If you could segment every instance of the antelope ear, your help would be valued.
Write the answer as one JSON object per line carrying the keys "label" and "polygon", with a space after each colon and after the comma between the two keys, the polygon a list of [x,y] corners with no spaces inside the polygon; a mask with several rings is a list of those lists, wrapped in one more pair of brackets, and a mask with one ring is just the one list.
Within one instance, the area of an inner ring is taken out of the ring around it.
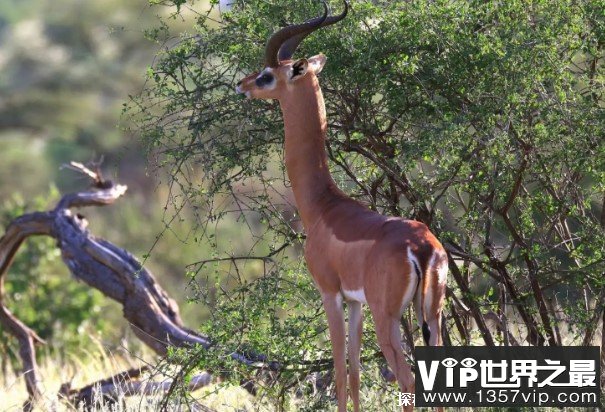
{"label": "antelope ear", "polygon": [[289,80],[292,82],[297,80],[305,76],[308,71],[309,67],[309,61],[303,58],[296,61],[292,64],[291,70],[289,76]]}
{"label": "antelope ear", "polygon": [[313,73],[318,74],[321,72],[325,64],[327,59],[325,55],[321,54],[308,58],[310,69]]}

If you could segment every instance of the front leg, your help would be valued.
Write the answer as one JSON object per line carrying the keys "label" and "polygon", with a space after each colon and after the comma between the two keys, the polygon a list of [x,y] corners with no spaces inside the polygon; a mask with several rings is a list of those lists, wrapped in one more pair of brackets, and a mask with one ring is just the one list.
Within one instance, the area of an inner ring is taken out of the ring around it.
{"label": "front leg", "polygon": [[346,383],[347,375],[346,369],[345,332],[344,311],[342,297],[340,292],[330,294],[322,292],[322,302],[327,315],[328,323],[333,354],[335,374],[336,389],[339,412],[346,412],[347,398],[347,387]]}
{"label": "front leg", "polygon": [[354,412],[359,412],[360,408],[359,394],[360,384],[360,357],[362,333],[363,322],[362,313],[362,303],[354,301],[347,302],[349,320],[348,341],[349,378],[350,395],[353,402]]}

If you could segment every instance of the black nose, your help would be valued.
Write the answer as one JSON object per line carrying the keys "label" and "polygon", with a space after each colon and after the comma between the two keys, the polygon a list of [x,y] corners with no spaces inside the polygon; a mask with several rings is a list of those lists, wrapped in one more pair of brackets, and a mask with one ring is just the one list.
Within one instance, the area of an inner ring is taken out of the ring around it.
{"label": "black nose", "polygon": [[241,85],[242,83],[241,79],[240,81],[237,82],[237,86]]}

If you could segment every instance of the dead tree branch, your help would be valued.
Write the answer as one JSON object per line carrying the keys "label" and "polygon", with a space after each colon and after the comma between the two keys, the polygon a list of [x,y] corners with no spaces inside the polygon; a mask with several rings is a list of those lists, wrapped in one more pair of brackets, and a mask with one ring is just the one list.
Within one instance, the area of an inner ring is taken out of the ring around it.
{"label": "dead tree branch", "polygon": [[[93,187],[86,191],[68,194],[62,197],[53,211],[28,213],[17,218],[9,224],[4,235],[0,240],[0,323],[18,340],[26,385],[30,397],[23,409],[30,410],[34,401],[42,398],[41,379],[35,357],[35,345],[45,343],[42,339],[15,316],[6,306],[4,284],[6,275],[21,244],[30,236],[44,235],[56,239],[63,261],[75,278],[98,290],[108,297],[122,304],[124,317],[128,320],[136,336],[159,355],[165,356],[169,347],[191,347],[198,346],[208,350],[212,345],[210,339],[186,327],[181,320],[178,306],[159,285],[152,274],[145,268],[128,252],[103,239],[93,236],[87,229],[85,217],[70,210],[75,208],[110,205],[124,195],[128,187],[104,179],[98,167],[94,171],[81,164],[73,162],[66,167],[89,176],[93,181]],[[68,392],[73,399],[81,398],[91,391],[93,387],[100,388],[102,395],[117,390],[130,394],[166,390],[172,382],[132,382],[132,376],[127,382],[123,380],[119,387],[114,383],[100,382],[80,390]],[[248,364],[263,365],[262,358],[247,354],[229,353],[233,359]],[[210,381],[210,375],[206,373],[194,381],[194,388],[202,386]]]}

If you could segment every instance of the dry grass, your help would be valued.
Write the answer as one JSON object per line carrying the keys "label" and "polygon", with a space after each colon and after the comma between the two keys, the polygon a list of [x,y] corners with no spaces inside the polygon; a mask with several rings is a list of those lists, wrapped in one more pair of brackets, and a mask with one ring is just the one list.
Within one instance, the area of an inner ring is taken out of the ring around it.
{"label": "dry grass", "polygon": [[[149,354],[137,360],[126,352],[117,354],[106,351],[100,344],[95,350],[76,354],[69,354],[62,357],[54,356],[45,356],[43,361],[39,365],[41,375],[43,380],[44,400],[36,405],[35,411],[47,411],[53,409],[59,411],[75,411],[84,410],[81,406],[77,408],[65,402],[58,401],[57,394],[62,384],[71,381],[73,388],[79,388],[91,383],[134,367],[143,365],[147,362],[153,363],[158,360]],[[246,411],[259,410],[254,405],[254,399],[242,388],[227,388],[211,385],[193,393],[193,398],[203,405],[218,411]],[[10,372],[5,376],[0,375],[0,411],[20,411],[28,396],[22,374]],[[155,396],[140,396],[124,397],[122,402],[111,405],[100,399],[95,400],[95,404],[92,410],[98,412],[157,411],[162,398],[159,394]],[[155,381],[168,379],[167,376],[155,373],[153,377]],[[191,410],[185,405],[180,407],[173,405],[170,410]]]}
{"label": "dry grass", "polygon": [[[37,411],[47,411],[53,409],[57,411],[83,411],[82,406],[78,408],[56,399],[61,384],[71,381],[74,388],[78,388],[136,366],[158,361],[149,352],[142,358],[136,358],[124,351],[119,354],[108,352],[99,344],[95,350],[61,357],[45,356],[43,362],[39,365],[43,380],[45,401],[35,406]],[[222,385],[211,385],[192,394],[193,399],[202,405],[219,412],[271,412],[275,410],[273,406],[263,401],[263,397],[254,398],[240,387],[226,387]],[[0,376],[0,411],[19,411],[28,397],[22,375],[10,373],[6,377]],[[162,395],[124,397],[122,402],[115,404],[107,404],[100,399],[96,400],[92,412],[158,411]],[[372,411],[401,411],[396,405],[393,388],[375,390],[363,389],[361,395],[363,410]],[[486,412],[504,410],[531,411],[554,411],[554,408],[486,408]],[[288,410],[296,411],[306,403],[305,399],[297,399],[291,398]],[[184,405],[171,404],[169,411],[186,411],[193,410],[190,404]],[[380,379],[377,372],[368,371],[362,373],[362,379]],[[166,376],[157,373],[152,377],[156,381],[167,379]],[[471,411],[471,408],[447,408],[462,412]],[[563,408],[567,411],[588,410],[587,408]],[[332,402],[330,410],[336,410],[336,403]],[[419,410],[430,410],[425,407]]]}
{"label": "dry grass", "polygon": [[[53,409],[57,411],[83,411],[82,406],[78,408],[56,399],[61,384],[72,381],[72,388],[78,388],[136,366],[140,366],[148,362],[154,363],[158,360],[149,353],[140,360],[123,351],[118,354],[107,351],[99,344],[95,350],[61,357],[46,356],[39,366],[43,381],[45,400],[36,406],[36,411],[47,411]],[[193,393],[192,397],[200,404],[218,412],[273,412],[276,408],[262,396],[254,398],[241,387],[225,386],[221,384],[208,386]],[[19,411],[27,398],[24,380],[21,374],[9,373],[6,377],[0,376],[0,411]],[[96,400],[93,412],[157,411],[163,396],[134,396],[123,398],[124,402],[111,405],[104,402],[100,399]],[[385,409],[385,392],[363,391],[361,400],[365,406],[364,410],[396,411],[395,399],[388,403],[389,407]],[[290,398],[288,410],[297,411],[307,400],[300,398]],[[173,411],[184,411],[193,410],[187,405],[172,405],[169,409]],[[167,376],[156,373],[153,379],[159,381],[167,378]],[[337,408],[334,400],[331,410]]]}

